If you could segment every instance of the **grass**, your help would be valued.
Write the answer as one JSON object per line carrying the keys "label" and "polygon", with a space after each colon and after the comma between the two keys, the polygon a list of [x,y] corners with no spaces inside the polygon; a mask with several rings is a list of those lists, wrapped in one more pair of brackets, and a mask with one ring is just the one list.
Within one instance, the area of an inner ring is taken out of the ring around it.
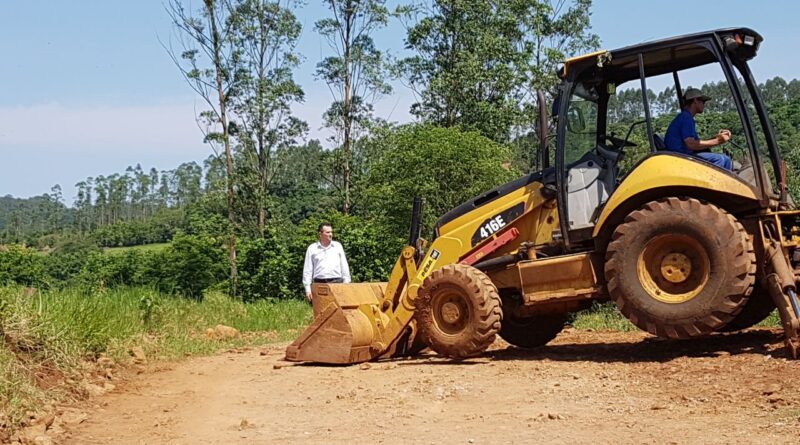
{"label": "grass", "polygon": [[157,252],[165,249],[171,243],[155,243],[153,244],[149,244],[133,246],[117,247],[110,247],[104,248],[104,252],[111,254],[120,254],[129,251],[133,250],[145,252]]}
{"label": "grass", "polygon": [[[163,295],[149,289],[139,288],[109,290],[98,294],[87,294],[75,289],[55,291],[36,291],[19,287],[0,287],[0,377],[0,430],[4,421],[12,427],[21,425],[27,411],[41,410],[44,406],[80,396],[79,383],[95,358],[106,355],[121,363],[129,360],[131,347],[140,346],[149,358],[168,360],[190,355],[214,353],[224,348],[258,345],[291,338],[311,320],[311,310],[307,303],[300,301],[287,301],[244,303],[213,292],[201,302]],[[205,332],[218,324],[231,326],[243,333],[240,337],[228,340],[210,339]]]}
{"label": "grass", "polygon": [[591,308],[576,313],[573,321],[572,326],[578,329],[592,329],[597,331],[606,330],[625,332],[635,331],[639,329],[629,321],[621,314],[613,303],[600,303],[594,302]]}
{"label": "grass", "polygon": [[[572,325],[578,329],[609,330],[613,331],[626,332],[635,331],[639,329],[629,321],[621,314],[613,303],[600,303],[594,302],[592,307],[583,311],[576,313]],[[777,311],[773,311],[766,319],[756,325],[759,327],[781,327],[781,322]]]}
{"label": "grass", "polygon": [[756,326],[761,327],[781,327],[782,325],[780,317],[777,311],[778,310],[774,310],[766,319],[756,325]]}

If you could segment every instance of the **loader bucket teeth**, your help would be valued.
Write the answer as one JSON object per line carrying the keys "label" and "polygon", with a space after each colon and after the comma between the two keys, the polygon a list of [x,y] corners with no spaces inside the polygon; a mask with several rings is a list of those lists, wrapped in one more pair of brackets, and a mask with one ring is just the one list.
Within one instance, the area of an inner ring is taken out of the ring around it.
{"label": "loader bucket teeth", "polygon": [[349,364],[367,361],[377,356],[383,351],[373,347],[377,336],[376,327],[382,323],[380,311],[376,310],[379,304],[385,288],[385,283],[366,283],[362,284],[327,284],[314,286],[314,322],[286,349],[286,361],[303,361],[333,364]]}

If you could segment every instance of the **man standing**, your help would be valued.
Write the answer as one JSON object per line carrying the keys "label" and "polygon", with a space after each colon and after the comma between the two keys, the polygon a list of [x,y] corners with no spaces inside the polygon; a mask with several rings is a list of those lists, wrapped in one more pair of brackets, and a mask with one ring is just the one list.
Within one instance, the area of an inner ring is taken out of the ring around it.
{"label": "man standing", "polygon": [[694,116],[704,112],[705,102],[711,99],[696,88],[688,88],[684,94],[684,107],[680,114],[673,119],[666,132],[664,142],[667,150],[693,155],[701,158],[713,164],[728,170],[732,170],[732,161],[727,155],[710,152],[710,148],[729,142],[731,135],[730,130],[721,129],[715,138],[704,140],[698,138]]}
{"label": "man standing", "polygon": [[324,223],[319,226],[318,233],[319,241],[312,244],[308,247],[305,256],[303,272],[303,283],[307,299],[312,301],[311,283],[351,283],[351,277],[349,268],[342,245],[338,242],[332,240],[333,232],[331,224]]}

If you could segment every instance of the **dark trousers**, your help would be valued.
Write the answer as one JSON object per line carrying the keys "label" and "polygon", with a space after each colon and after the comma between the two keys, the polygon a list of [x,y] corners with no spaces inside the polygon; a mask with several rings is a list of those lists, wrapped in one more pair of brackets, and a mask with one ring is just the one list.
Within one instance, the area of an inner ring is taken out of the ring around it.
{"label": "dark trousers", "polygon": [[343,283],[343,278],[339,277],[340,278],[314,278],[313,281],[315,283]]}

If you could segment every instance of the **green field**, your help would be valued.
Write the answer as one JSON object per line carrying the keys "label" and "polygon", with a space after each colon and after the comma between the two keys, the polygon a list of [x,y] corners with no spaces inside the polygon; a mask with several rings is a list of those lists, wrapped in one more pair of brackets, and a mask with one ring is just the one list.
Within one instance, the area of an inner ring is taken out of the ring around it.
{"label": "green field", "polygon": [[103,248],[104,252],[111,254],[118,254],[130,251],[153,252],[157,252],[165,249],[171,243],[157,243],[155,244],[149,244],[133,246],[119,247]]}

